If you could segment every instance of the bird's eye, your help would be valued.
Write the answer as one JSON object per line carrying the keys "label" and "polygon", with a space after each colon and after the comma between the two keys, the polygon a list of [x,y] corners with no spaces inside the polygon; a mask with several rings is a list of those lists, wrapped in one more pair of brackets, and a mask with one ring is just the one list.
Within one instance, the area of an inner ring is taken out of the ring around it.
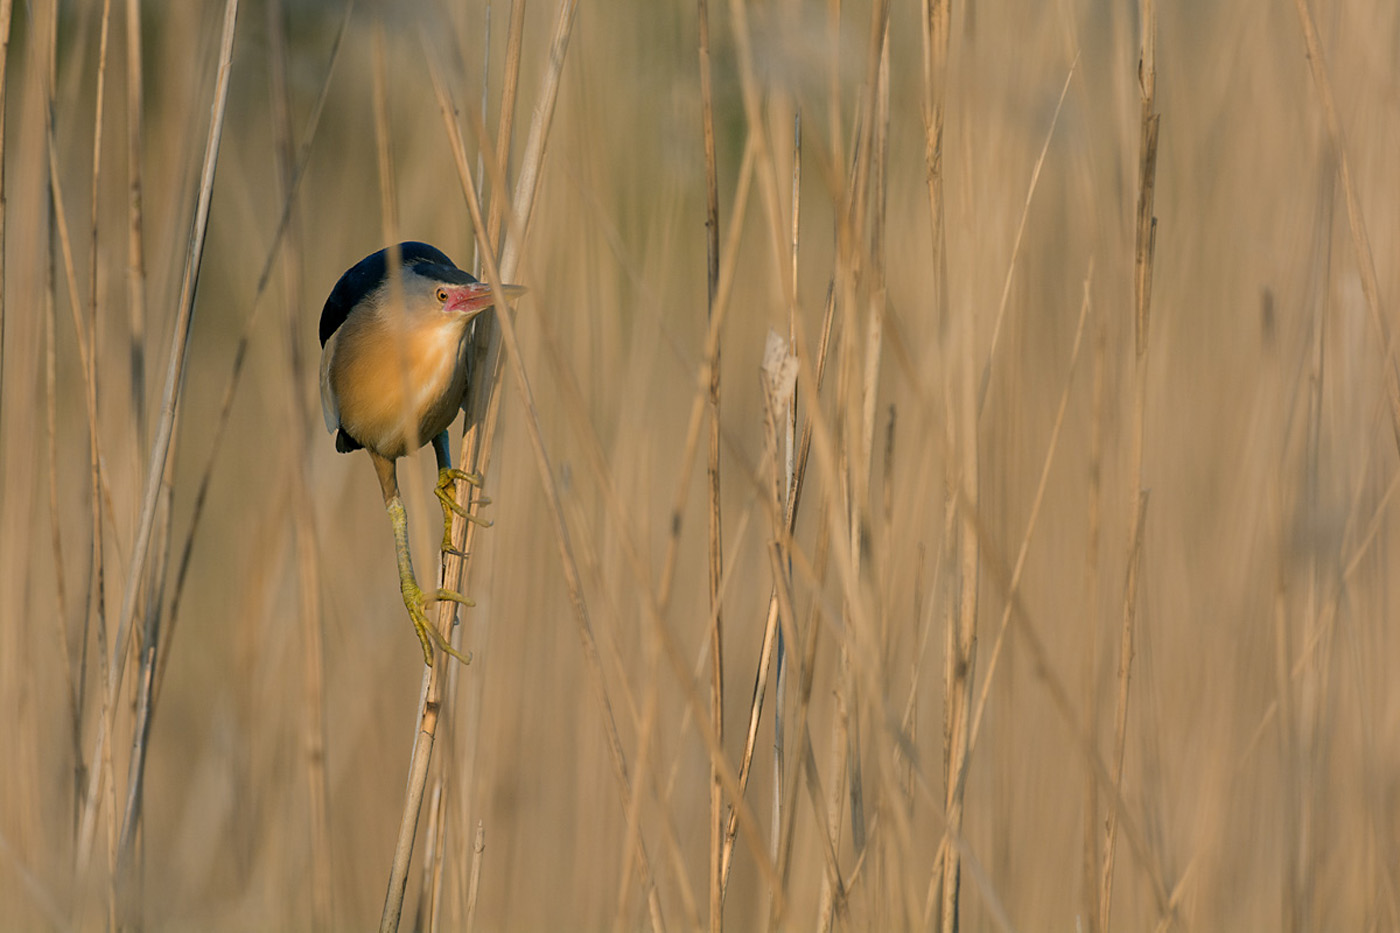
{"label": "bird's eye", "polygon": [[449,296],[447,289],[441,286],[436,289],[435,296],[440,303],[446,303]]}

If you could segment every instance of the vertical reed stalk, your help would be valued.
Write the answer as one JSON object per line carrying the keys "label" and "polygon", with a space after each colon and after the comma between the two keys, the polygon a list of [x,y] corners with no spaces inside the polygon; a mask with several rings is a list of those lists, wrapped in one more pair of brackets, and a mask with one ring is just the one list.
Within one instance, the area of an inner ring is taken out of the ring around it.
{"label": "vertical reed stalk", "polygon": [[[955,527],[958,568],[957,607],[949,610],[945,648],[943,745],[945,770],[945,806],[950,834],[961,836],[964,787],[957,777],[966,766],[972,680],[975,663],[977,602],[979,579],[977,531],[970,515],[977,509],[979,476],[976,399],[971,369],[975,345],[974,322],[968,315],[957,323],[957,350],[943,357],[960,372],[948,376],[950,412],[946,422],[952,452],[948,465],[949,503],[955,500],[960,487],[967,500]],[[940,328],[948,319],[948,297],[943,159],[943,132],[946,108],[950,6],[947,0],[924,0],[925,165],[933,239],[933,262],[936,269],[933,302]],[[958,930],[959,852],[951,846],[944,852],[941,868],[936,874],[939,929],[946,933]],[[960,391],[952,391],[953,379],[961,377]],[[955,417],[950,406],[959,405]]]}
{"label": "vertical reed stalk", "polygon": [[[530,130],[508,238],[499,270],[488,242],[480,251],[490,279],[496,283],[514,274],[531,212],[576,8],[576,0],[561,0],[545,79]],[[384,933],[398,929],[410,860],[438,722],[444,687],[444,663],[425,670],[406,795],[380,927]],[[494,430],[494,413],[499,410],[483,390],[495,384],[501,331],[510,332],[507,303],[499,300],[497,320],[503,323],[492,331],[484,365],[475,372],[470,390],[472,424],[480,424],[480,410],[487,409],[486,422],[473,452],[464,440],[463,458],[472,457],[471,469],[483,474],[488,462],[480,458]],[[434,84],[453,146],[460,179],[466,191],[477,235],[482,238],[486,230],[450,107],[434,67]],[[591,638],[566,532],[561,520],[559,542],[571,584],[571,594],[584,634]],[[626,767],[594,653],[590,654],[608,723],[615,766],[626,784]],[[443,561],[443,581],[459,581],[464,573],[464,559],[448,554]],[[648,871],[646,883],[655,927],[661,928],[661,912]],[[436,623],[451,638],[452,606],[441,603]],[[529,421],[538,461],[544,463],[536,416]],[[517,359],[517,370],[525,396],[530,395]],[[541,472],[548,492],[550,481],[546,466]]]}
{"label": "vertical reed stalk", "polygon": [[[950,0],[924,0],[922,39],[925,179],[929,203],[934,275],[932,308],[942,334],[948,321],[946,242],[946,201],[944,193],[943,139],[947,94],[947,65],[950,30]],[[943,805],[948,816],[949,834],[961,834],[962,806],[952,807],[957,786],[956,773],[962,766],[955,761],[953,728],[957,709],[954,681],[961,667],[970,663],[964,649],[972,648],[955,635],[954,613],[951,605],[945,618],[945,642],[943,755],[945,790]],[[957,862],[954,850],[941,850],[941,863],[935,865],[928,907],[938,909],[937,927],[946,933],[955,925]],[[956,470],[951,452],[945,468],[945,511],[949,529],[959,537],[953,553],[963,553],[964,590],[968,582],[966,576],[971,567],[965,559],[970,536],[963,521],[955,526]],[[944,420],[949,452],[956,449],[953,436],[955,420],[952,416],[952,373],[945,374],[949,411]],[[972,481],[975,495],[975,424],[974,420]],[[967,347],[963,346],[962,365],[968,366]],[[957,359],[958,353],[944,353],[944,360]],[[975,615],[975,601],[963,605]]]}
{"label": "vertical reed stalk", "polygon": [[[625,807],[631,795],[631,779],[608,692],[570,535],[543,440],[533,392],[522,359],[508,306],[498,293],[498,325],[501,339],[510,352],[517,386],[521,396],[533,452],[553,521],[569,596],[584,653],[603,715],[614,771]],[[659,933],[665,926],[647,848],[639,843],[636,848],[638,869],[647,899],[653,930]],[[475,228],[480,236],[484,224],[477,193],[466,170],[459,130],[453,125],[451,134],[458,163],[459,177],[464,187]],[[508,234],[517,242],[522,242],[531,205],[521,202],[518,195]],[[533,154],[538,161],[548,129],[539,125],[541,110],[537,110],[530,140],[539,140],[538,145],[527,146],[527,167]],[[503,275],[489,249],[482,250],[487,280],[498,288]],[[560,11],[562,29],[555,34],[566,42],[573,11],[566,0]],[[445,120],[451,123],[451,112],[444,95],[438,90]],[[562,49],[552,60],[554,67],[562,66]],[[544,112],[552,111],[552,99]],[[439,90],[442,82],[434,81]]]}
{"label": "vertical reed stalk", "polygon": [[297,571],[298,613],[302,638],[302,728],[310,860],[310,900],[312,928],[319,931],[334,929],[333,862],[329,815],[325,707],[323,628],[318,537],[312,512],[312,490],[306,476],[312,459],[309,443],[315,419],[307,404],[304,388],[315,377],[303,354],[303,317],[299,312],[303,267],[301,226],[293,200],[299,166],[287,76],[287,49],[282,3],[271,0],[266,7],[270,73],[270,107],[273,117],[280,200],[287,205],[287,247],[282,254],[283,307],[287,310],[285,329],[286,397],[293,402],[286,409],[285,431],[289,442],[288,468]]}
{"label": "vertical reed stalk", "polygon": [[292,216],[292,211],[329,92],[333,75],[350,21],[354,0],[348,0],[331,49],[327,69],[298,151],[296,170],[285,196],[279,221],[268,248],[251,302],[251,309],[232,355],[232,363],[222,393],[213,441],[200,474],[187,531],[181,548],[178,568],[170,602],[169,623],[159,659],[155,682],[155,693],[158,700],[169,658],[170,646],[181,615],[180,609],[188,577],[196,534],[200,526],[211,485],[214,466],[219,461],[234,401],[240,386],[249,347],[263,304],[261,300],[271,281]]}
{"label": "vertical reed stalk", "polygon": [[207,229],[212,192],[222,134],[239,0],[225,0],[216,80],[211,103],[211,116],[202,165],[197,204],[186,245],[184,269],[172,335],[160,418],[147,465],[142,503],[125,586],[120,621],[110,661],[113,676],[105,691],[104,702],[108,711],[100,725],[92,758],[95,763],[89,782],[79,846],[80,860],[85,861],[91,842],[91,828],[96,810],[96,798],[105,770],[102,764],[112,725],[110,717],[120,691],[129,636],[153,530],[157,504],[173,435],[176,412],[180,399],[196,291]]}
{"label": "vertical reed stalk", "polygon": [[[5,121],[7,81],[7,67],[12,11],[12,0],[0,0],[0,284],[5,281],[4,253],[5,249],[6,190],[5,185]],[[4,396],[5,316],[5,305],[4,290],[0,288],[0,397]],[[0,443],[4,440],[3,406],[0,406]]]}
{"label": "vertical reed stalk", "polygon": [[142,46],[140,30],[141,0],[126,0],[126,92],[128,227],[128,303],[130,354],[131,406],[135,435],[142,444],[132,445],[133,456],[139,457],[140,446],[147,440],[145,376],[146,309],[143,204],[143,133]]}
{"label": "vertical reed stalk", "polygon": [[36,9],[34,25],[37,38],[30,56],[30,73],[42,89],[43,157],[41,172],[45,191],[43,235],[46,245],[43,275],[45,427],[48,461],[47,482],[50,540],[55,581],[55,605],[61,625],[53,626],[59,642],[63,670],[68,689],[70,738],[72,754],[73,782],[71,788],[70,841],[76,843],[81,820],[84,788],[87,775],[83,749],[83,721],[86,705],[88,640],[85,617],[77,655],[74,659],[69,630],[70,623],[59,502],[59,453],[57,439],[57,343],[56,258],[52,245],[58,217],[57,189],[50,173],[57,160],[53,150],[56,29],[57,5],[50,5],[47,11]]}
{"label": "vertical reed stalk", "polygon": [[[99,215],[108,41],[110,33],[110,0],[104,0],[102,7],[96,80],[90,198],[89,279],[87,338],[88,351],[84,376],[85,398],[90,425],[89,470],[91,505],[91,589],[98,639],[103,663],[100,667],[105,691],[112,678],[112,671],[106,666],[107,622],[104,533],[102,502],[103,483],[98,380],[99,333],[98,298]],[[103,765],[110,775],[105,787],[108,917],[109,928],[116,928],[118,916],[117,837],[118,830],[115,797],[115,775],[112,757],[112,743],[108,743]],[[108,729],[113,728],[115,708],[105,710]],[[125,663],[123,658],[113,663]]]}
{"label": "vertical reed stalk", "polygon": [[[1082,694],[1084,706],[1084,734],[1094,737],[1099,731],[1098,685],[1100,540],[1102,516],[1103,433],[1105,406],[1105,362],[1106,350],[1102,326],[1097,331],[1094,354],[1089,453],[1084,584],[1085,648],[1082,666]],[[1088,933],[1103,933],[1104,929],[1099,911],[1098,882],[1100,875],[1100,859],[1097,780],[1093,768],[1085,768],[1084,784],[1081,901],[1081,913]]]}
{"label": "vertical reed stalk", "polygon": [[[1129,549],[1120,638],[1118,688],[1115,711],[1112,779],[1114,788],[1121,794],[1124,769],[1127,720],[1138,609],[1138,593],[1142,568],[1141,561],[1148,497],[1142,481],[1143,461],[1146,432],[1146,403],[1151,287],[1157,221],[1153,214],[1159,116],[1155,109],[1155,61],[1156,21],[1153,0],[1143,0],[1141,11],[1140,59],[1138,73],[1140,97],[1139,179],[1135,232],[1134,267],[1134,354],[1133,435],[1129,482],[1134,503],[1129,532]],[[1104,929],[1110,928],[1118,817],[1116,808],[1108,813],[1101,883],[1099,915]]]}
{"label": "vertical reed stalk", "polygon": [[[969,747],[971,700],[977,648],[976,629],[980,572],[978,529],[973,517],[978,507],[979,472],[975,382],[972,373],[974,354],[974,321],[967,315],[958,322],[960,383],[958,395],[957,442],[955,448],[961,455],[958,476],[965,501],[959,510],[958,541],[959,578],[956,625],[949,628],[945,673],[945,756],[947,763],[945,810],[951,831],[961,835],[965,786],[956,778],[965,768]],[[950,848],[944,858],[941,885],[940,929],[945,933],[956,933],[959,927],[960,859],[958,850]]]}
{"label": "vertical reed stalk", "polygon": [[[708,487],[709,587],[711,626],[711,715],[715,731],[722,745],[724,735],[723,626],[719,592],[723,569],[719,450],[720,444],[720,363],[718,348],[710,369],[709,390],[710,425],[707,466]],[[713,316],[719,277],[719,228],[716,156],[712,100],[708,0],[698,0],[698,35],[706,193],[707,320]],[[712,763],[710,771],[710,811],[709,904],[711,933],[720,933],[723,927],[724,868],[723,848],[724,828],[722,787],[717,767]]]}

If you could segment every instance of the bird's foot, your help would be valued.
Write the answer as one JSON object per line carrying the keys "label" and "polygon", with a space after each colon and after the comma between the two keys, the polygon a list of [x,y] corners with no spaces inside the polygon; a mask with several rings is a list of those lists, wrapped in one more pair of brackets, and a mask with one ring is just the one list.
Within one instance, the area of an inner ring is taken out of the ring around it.
{"label": "bird's foot", "polygon": [[417,635],[422,645],[426,665],[431,667],[433,663],[433,648],[434,644],[446,654],[465,664],[469,664],[471,660],[470,652],[463,654],[457,651],[427,616],[426,607],[433,602],[445,600],[453,601],[468,606],[475,606],[474,601],[452,590],[438,588],[430,600],[411,576],[403,576],[401,580],[401,588],[405,605],[408,610]]}
{"label": "bird's foot", "polygon": [[[482,527],[490,527],[492,523],[470,512],[455,500],[455,482],[459,480],[464,481],[473,486],[480,487],[482,482],[480,475],[450,468],[439,469],[438,481],[433,492],[442,506],[444,520],[444,533],[442,547],[443,552],[465,556],[454,547],[451,534],[452,518],[454,513]],[[483,496],[479,496],[471,502],[482,506],[488,504],[492,500]]]}
{"label": "bird's foot", "polygon": [[453,468],[440,468],[439,473],[439,485],[445,482],[452,482],[460,480],[478,488],[483,485],[482,475]]}

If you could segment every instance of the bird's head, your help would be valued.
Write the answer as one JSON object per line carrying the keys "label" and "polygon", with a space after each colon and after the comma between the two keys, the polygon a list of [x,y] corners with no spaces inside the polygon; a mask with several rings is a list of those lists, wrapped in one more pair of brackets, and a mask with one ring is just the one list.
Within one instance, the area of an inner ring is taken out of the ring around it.
{"label": "bird's head", "polygon": [[[442,321],[444,317],[465,323],[495,304],[495,294],[488,283],[476,280],[473,276],[453,266],[434,263],[405,264],[403,269],[404,309],[410,323],[424,326]],[[524,293],[524,287],[504,284],[501,289],[508,300]],[[392,283],[386,280],[382,300],[391,301]]]}
{"label": "bird's head", "polygon": [[[322,345],[359,310],[389,321],[399,320],[411,330],[422,328],[437,330],[443,325],[464,325],[478,314],[495,304],[495,295],[490,286],[457,267],[445,254],[428,244],[410,241],[400,244],[397,250],[403,301],[401,315],[395,307],[391,249],[384,249],[370,255],[345,272],[332,291],[322,311],[319,334]],[[507,300],[523,295],[526,289],[516,285],[502,285],[501,291]],[[356,320],[368,320],[357,314]]]}

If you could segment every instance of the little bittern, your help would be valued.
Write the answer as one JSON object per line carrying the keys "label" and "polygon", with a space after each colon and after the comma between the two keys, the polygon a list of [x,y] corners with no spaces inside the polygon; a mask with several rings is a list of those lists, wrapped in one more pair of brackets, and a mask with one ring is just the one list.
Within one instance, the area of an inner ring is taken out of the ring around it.
{"label": "little bittern", "polygon": [[[406,515],[397,485],[396,460],[432,441],[438,468],[436,491],[444,516],[443,551],[451,551],[451,514],[471,515],[454,499],[455,480],[480,486],[480,477],[451,468],[448,429],[462,405],[469,379],[469,325],[475,316],[495,303],[490,286],[461,270],[441,251],[422,242],[405,242],[366,257],[342,274],[324,305],[318,330],[322,349],[320,388],[325,421],[341,453],[364,448],[374,464],[394,533],[401,591],[429,666],[433,663],[432,642],[454,657],[466,661],[428,620],[425,610],[427,599],[414,577],[409,548]],[[472,605],[471,601],[455,591],[438,588],[434,597]],[[501,290],[508,299],[524,293],[521,286],[503,285]]]}

